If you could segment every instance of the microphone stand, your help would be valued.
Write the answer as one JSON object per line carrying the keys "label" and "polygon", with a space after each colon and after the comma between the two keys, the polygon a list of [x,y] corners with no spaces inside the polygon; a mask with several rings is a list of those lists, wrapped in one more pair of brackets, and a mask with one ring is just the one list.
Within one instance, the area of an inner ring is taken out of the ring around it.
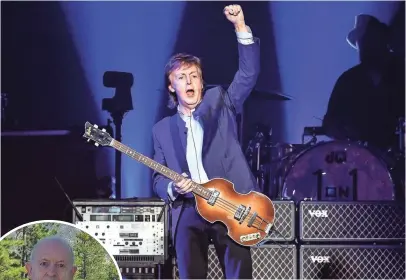
{"label": "microphone stand", "polygon": [[[121,189],[122,175],[121,177],[122,170],[121,165],[122,167],[122,155],[120,151],[116,150],[115,153],[115,175],[116,179],[115,190],[116,198],[119,199],[121,198]],[[115,127],[115,136],[116,134],[115,140],[121,142],[122,140],[122,123],[124,116],[124,112],[113,112],[115,113],[111,113]]]}
{"label": "microphone stand", "polygon": [[[133,110],[131,91],[134,80],[132,73],[112,71],[106,71],[103,76],[103,83],[105,87],[113,88],[117,89],[113,98],[106,98],[102,100],[102,110],[108,111],[113,119],[116,131],[116,136],[115,140],[121,142],[122,134],[121,136],[121,131],[124,114],[129,111]],[[115,152],[115,174],[116,180],[115,189],[116,199],[121,199],[121,188],[122,182],[121,171],[121,153],[117,149]]]}

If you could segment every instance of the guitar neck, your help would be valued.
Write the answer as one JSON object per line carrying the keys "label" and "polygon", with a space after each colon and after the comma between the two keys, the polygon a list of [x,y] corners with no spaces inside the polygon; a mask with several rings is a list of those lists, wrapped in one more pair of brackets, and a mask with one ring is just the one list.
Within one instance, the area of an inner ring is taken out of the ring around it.
{"label": "guitar neck", "polygon": [[[178,182],[185,177],[163,165],[157,162],[150,158],[145,156],[131,148],[114,139],[113,139],[110,145],[112,147],[127,155],[141,163],[149,167],[159,173],[175,182]],[[211,192],[203,187],[199,184],[193,181],[193,190],[192,192],[207,199],[210,197]]]}

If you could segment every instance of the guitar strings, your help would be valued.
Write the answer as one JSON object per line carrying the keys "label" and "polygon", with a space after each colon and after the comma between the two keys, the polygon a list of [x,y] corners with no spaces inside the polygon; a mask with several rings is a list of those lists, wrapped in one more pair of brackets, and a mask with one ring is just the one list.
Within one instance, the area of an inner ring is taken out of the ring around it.
{"label": "guitar strings", "polygon": [[[220,197],[218,197],[217,200],[220,201],[225,202],[223,203],[231,208],[227,209],[230,210],[234,212],[238,209],[238,206],[236,206],[228,201],[223,199]],[[254,219],[253,226],[257,219],[259,219],[261,220],[259,226],[264,222],[267,224],[271,223],[270,222],[259,216],[258,216]],[[252,218],[254,214],[249,213],[246,218],[248,219],[248,220]],[[196,188],[198,186],[205,188],[203,186],[199,184],[194,182],[194,188]],[[201,195],[196,192],[196,195],[198,195],[204,198],[204,199],[208,199],[207,198]]]}
{"label": "guitar strings", "polygon": [[[119,149],[119,150],[132,157],[139,161],[142,161],[142,158],[150,159],[135,151],[131,149],[125,145],[120,142],[113,139],[112,146]],[[232,215],[238,208],[238,207],[228,201],[221,198],[222,197],[217,197],[217,202],[220,202],[219,207],[222,208],[228,212],[230,211]],[[270,222],[264,219],[259,216],[256,216],[252,224],[252,226],[256,227],[258,230],[262,230],[258,227],[260,227],[264,221],[267,225]],[[248,214],[246,218],[248,220],[252,218],[254,214]],[[260,219],[259,224],[259,226],[257,219]],[[136,156],[140,157],[140,159],[137,159]],[[130,155],[127,151],[131,151]]]}
{"label": "guitar strings", "polygon": [[[228,212],[231,212],[231,214],[235,213],[235,212],[238,208],[233,204],[226,200],[220,197],[218,197],[216,203],[218,203],[219,207],[225,210]],[[264,221],[267,224],[269,224],[269,222],[261,217],[259,216],[257,216],[254,220],[252,224],[252,226],[256,227],[257,229],[261,230],[260,227]],[[253,216],[255,214],[248,214],[246,218],[244,218],[250,220]],[[194,182],[194,186],[196,189],[196,186],[202,186]],[[205,199],[208,199],[203,196],[197,193],[195,194],[202,197]],[[260,220],[258,223],[257,219],[261,219]],[[222,207],[220,207],[221,206],[222,204]]]}
{"label": "guitar strings", "polygon": [[[227,210],[234,212],[238,209],[238,207],[226,200],[221,198],[222,197],[218,197],[217,200],[217,201],[225,203],[223,205],[230,207]],[[260,222],[259,226],[264,222],[267,224],[271,223],[270,222],[266,220],[259,216],[258,216],[254,219],[253,226],[256,221],[257,223],[257,219],[260,219],[259,224]],[[246,218],[248,220],[252,218],[254,214],[249,213]],[[197,186],[201,186],[200,184],[194,183],[195,189],[196,187]],[[197,193],[196,193],[197,195],[201,196]],[[203,198],[207,199],[206,198],[202,196]],[[258,226],[257,228],[259,229]]]}
{"label": "guitar strings", "polygon": [[[267,225],[271,223],[258,215],[254,220],[252,224],[252,226],[256,227],[257,229],[261,230],[259,227],[265,222]],[[219,202],[223,202],[223,205],[228,206],[228,209],[225,209],[234,212],[238,209],[238,207],[228,201],[223,199],[220,197],[218,197],[216,202],[219,201]],[[250,213],[244,218],[249,220],[255,215]],[[203,186],[195,182],[193,182],[193,185],[195,189],[199,186],[204,188]],[[205,194],[202,195],[197,192],[195,192],[195,194],[202,197],[207,200],[208,198],[205,197]],[[260,219],[259,224],[258,226],[254,226],[257,221],[257,219]],[[213,193],[210,191],[209,189],[210,193]]]}
{"label": "guitar strings", "polygon": [[[223,199],[219,198],[218,199],[219,204],[218,206],[223,209],[229,212],[233,213],[235,209],[235,206],[231,204],[227,201]],[[259,228],[263,222],[269,224],[269,222],[262,218],[258,216],[257,216],[254,221],[252,225],[253,226],[260,230],[262,230]],[[252,214],[247,215],[248,220],[249,219],[254,215]],[[257,219],[259,219],[263,221],[257,221]]]}

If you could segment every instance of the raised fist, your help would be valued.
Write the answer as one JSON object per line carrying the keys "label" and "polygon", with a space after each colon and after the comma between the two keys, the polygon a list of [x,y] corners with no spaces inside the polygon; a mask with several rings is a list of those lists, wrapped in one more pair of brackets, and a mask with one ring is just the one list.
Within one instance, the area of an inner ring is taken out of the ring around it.
{"label": "raised fist", "polygon": [[223,11],[227,19],[236,26],[244,26],[245,24],[243,12],[241,7],[239,6],[241,5],[229,5],[225,7]]}

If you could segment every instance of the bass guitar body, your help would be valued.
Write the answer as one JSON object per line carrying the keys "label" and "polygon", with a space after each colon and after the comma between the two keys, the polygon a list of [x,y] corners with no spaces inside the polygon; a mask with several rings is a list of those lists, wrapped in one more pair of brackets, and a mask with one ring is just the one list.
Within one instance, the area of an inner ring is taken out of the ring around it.
{"label": "bass guitar body", "polygon": [[205,198],[195,194],[197,212],[206,220],[211,223],[217,222],[221,222],[227,227],[229,237],[242,246],[254,246],[261,242],[269,233],[273,225],[275,216],[275,210],[272,201],[266,196],[260,193],[253,191],[246,194],[241,194],[235,191],[234,186],[230,181],[219,178],[210,180],[206,183],[200,185],[211,193],[211,197]]}

